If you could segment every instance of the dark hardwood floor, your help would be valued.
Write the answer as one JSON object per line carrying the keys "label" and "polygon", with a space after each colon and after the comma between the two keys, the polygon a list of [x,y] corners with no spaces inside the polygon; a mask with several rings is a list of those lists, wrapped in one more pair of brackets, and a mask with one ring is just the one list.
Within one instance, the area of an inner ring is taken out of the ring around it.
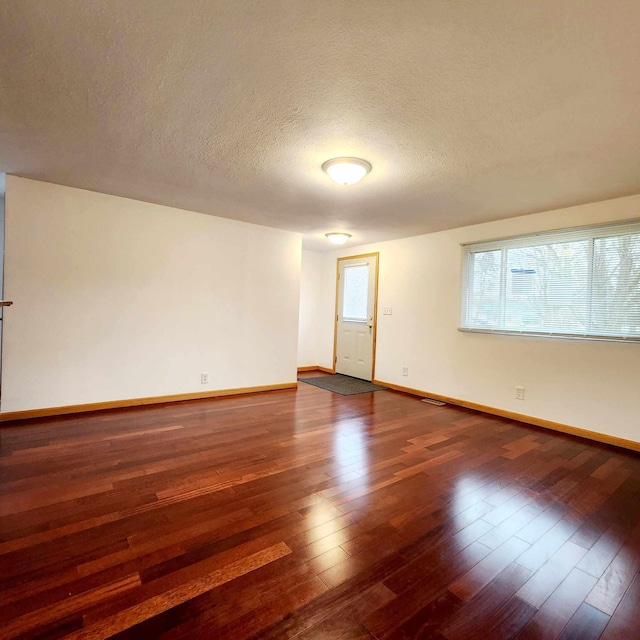
{"label": "dark hardwood floor", "polygon": [[391,391],[344,397],[301,383],[298,390],[48,419],[0,427],[0,638],[261,638],[338,639],[393,638],[474,639],[631,639],[640,637],[640,457],[635,454],[452,406],[437,407]]}

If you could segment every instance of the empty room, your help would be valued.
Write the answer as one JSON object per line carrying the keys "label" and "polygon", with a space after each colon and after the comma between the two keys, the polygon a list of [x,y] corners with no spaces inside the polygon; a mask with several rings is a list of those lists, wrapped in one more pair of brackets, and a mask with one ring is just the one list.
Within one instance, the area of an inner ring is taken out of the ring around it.
{"label": "empty room", "polygon": [[520,640],[629,640],[640,637],[640,42],[638,0],[445,1],[362,0],[0,0],[0,639],[79,639]]}

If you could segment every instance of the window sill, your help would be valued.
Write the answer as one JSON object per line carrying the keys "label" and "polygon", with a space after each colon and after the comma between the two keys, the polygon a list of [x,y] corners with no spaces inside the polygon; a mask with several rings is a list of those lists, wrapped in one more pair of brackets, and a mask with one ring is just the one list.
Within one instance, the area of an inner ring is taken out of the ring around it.
{"label": "window sill", "polygon": [[499,329],[486,329],[462,327],[458,327],[458,331],[465,333],[490,334],[495,335],[513,336],[577,340],[608,342],[631,343],[640,344],[640,335],[636,337],[603,336],[601,335],[581,335],[575,334],[553,333]]}

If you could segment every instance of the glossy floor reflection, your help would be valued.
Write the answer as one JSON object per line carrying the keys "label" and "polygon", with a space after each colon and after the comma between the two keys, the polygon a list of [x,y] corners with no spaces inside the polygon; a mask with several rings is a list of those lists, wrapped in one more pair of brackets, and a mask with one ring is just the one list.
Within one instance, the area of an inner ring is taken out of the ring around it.
{"label": "glossy floor reflection", "polygon": [[200,638],[397,638],[472,639],[637,638],[640,634],[640,456],[460,408],[430,405],[391,391],[344,397],[305,384],[299,390],[68,417],[0,428],[0,638]]}

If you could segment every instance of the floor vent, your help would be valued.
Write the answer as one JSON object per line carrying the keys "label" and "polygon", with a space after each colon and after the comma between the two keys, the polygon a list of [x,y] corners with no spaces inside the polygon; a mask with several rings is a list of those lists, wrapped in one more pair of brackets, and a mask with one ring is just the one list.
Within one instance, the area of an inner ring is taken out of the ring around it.
{"label": "floor vent", "polygon": [[432,404],[438,406],[442,406],[446,404],[446,403],[440,400],[435,399],[427,397],[421,399],[421,401],[427,403]]}

